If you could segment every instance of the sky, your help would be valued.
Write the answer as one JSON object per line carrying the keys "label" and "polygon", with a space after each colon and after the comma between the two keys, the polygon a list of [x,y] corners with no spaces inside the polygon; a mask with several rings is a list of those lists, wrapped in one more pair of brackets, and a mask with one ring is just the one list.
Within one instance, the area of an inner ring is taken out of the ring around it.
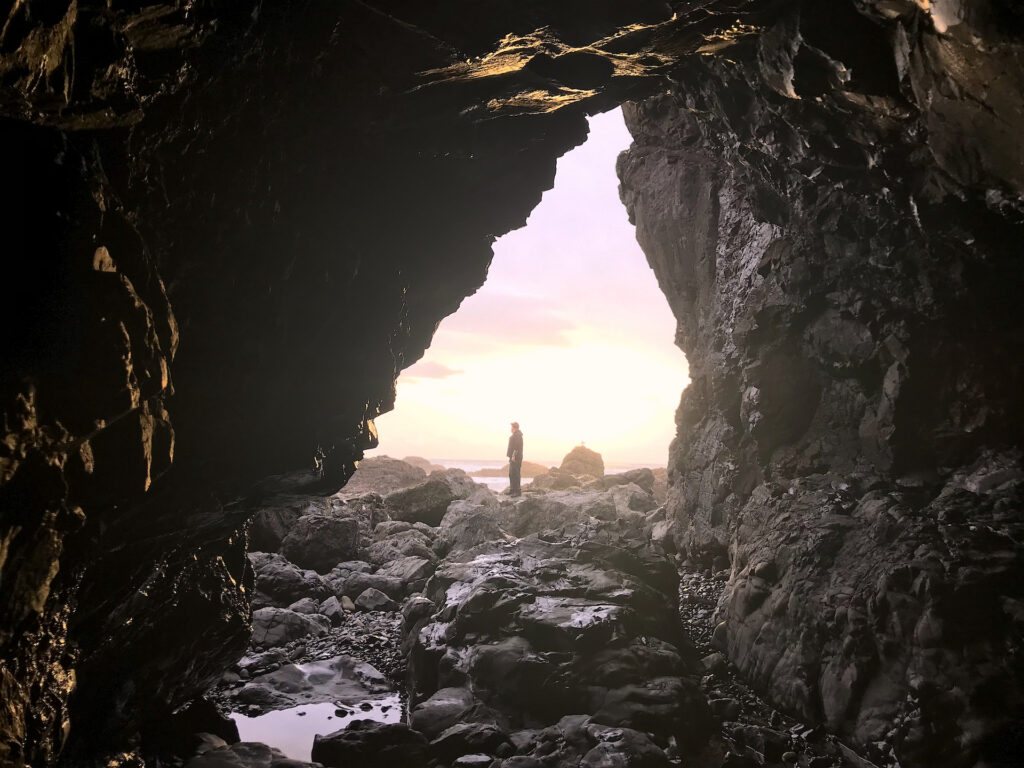
{"label": "sky", "polygon": [[590,118],[589,140],[559,159],[555,181],[523,227],[496,240],[489,274],[484,286],[441,324],[423,359],[400,373],[395,410],[376,419],[381,446],[366,455],[419,456],[431,459],[503,460],[511,421],[518,420],[523,431],[525,460],[556,466],[571,448],[581,443],[601,453],[606,463],[636,463],[664,467],[674,430],[674,413],[688,378],[684,353],[674,345],[675,321],[639,246],[619,195],[614,161],[631,140],[619,109]]}

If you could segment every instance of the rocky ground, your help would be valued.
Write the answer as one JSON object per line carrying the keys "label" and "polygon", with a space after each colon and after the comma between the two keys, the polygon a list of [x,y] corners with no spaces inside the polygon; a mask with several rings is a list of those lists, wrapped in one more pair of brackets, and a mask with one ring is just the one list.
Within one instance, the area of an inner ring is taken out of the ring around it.
{"label": "rocky ground", "polygon": [[716,612],[728,578],[728,571],[697,570],[692,563],[683,563],[680,575],[679,611],[684,630],[701,655],[705,673],[700,680],[700,687],[720,725],[720,730],[711,739],[705,754],[692,765],[696,768],[717,768],[721,766],[758,766],[774,764],[807,766],[811,768],[869,768],[873,766],[897,766],[884,753],[885,745],[880,745],[874,762],[856,753],[822,728],[805,724],[775,709],[746,682],[722,653],[720,643],[715,642]]}
{"label": "rocky ground", "polygon": [[[656,479],[650,469],[605,478],[599,457],[573,450],[569,464],[540,476],[515,500],[497,495],[455,470],[426,471],[391,459],[370,461],[354,488],[331,499],[278,498],[255,516],[250,535],[265,550],[249,553],[256,575],[252,642],[248,652],[208,695],[222,712],[254,716],[318,702],[331,702],[345,728],[316,736],[311,759],[326,766],[541,768],[658,767],[724,768],[797,765],[812,768],[870,765],[822,732],[774,711],[737,677],[715,643],[715,615],[728,572],[699,571],[673,559],[673,530],[654,494]],[[262,745],[232,742],[230,727],[202,739],[187,768],[310,766]],[[376,713],[390,709],[395,692],[400,691],[404,722],[379,722]]]}

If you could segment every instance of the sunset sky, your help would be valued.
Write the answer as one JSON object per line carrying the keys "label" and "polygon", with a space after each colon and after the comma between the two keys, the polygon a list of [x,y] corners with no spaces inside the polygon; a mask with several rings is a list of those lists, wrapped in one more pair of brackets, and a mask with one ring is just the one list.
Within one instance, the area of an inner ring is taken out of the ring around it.
{"label": "sunset sky", "polygon": [[400,374],[396,409],[376,420],[381,446],[367,455],[418,455],[433,459],[503,460],[510,421],[519,420],[525,438],[525,460],[554,465],[580,441],[602,454],[606,463],[633,462],[664,467],[674,430],[674,412],[688,379],[685,357],[673,343],[675,321],[638,244],[617,191],[615,158],[631,141],[619,110],[591,118],[589,141],[559,159],[555,184],[531,215],[525,227],[498,239],[486,284],[443,321],[423,359]]}

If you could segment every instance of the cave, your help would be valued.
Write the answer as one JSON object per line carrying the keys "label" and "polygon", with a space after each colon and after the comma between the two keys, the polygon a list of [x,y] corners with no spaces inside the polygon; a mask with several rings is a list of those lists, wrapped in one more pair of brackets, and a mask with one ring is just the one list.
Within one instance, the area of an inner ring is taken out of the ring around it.
{"label": "cave", "polygon": [[[12,238],[3,281],[0,487],[0,764],[16,766],[165,764],[161,745],[195,700],[247,650],[255,575],[246,549],[252,512],[279,495],[333,498],[377,439],[372,419],[393,408],[396,376],[422,356],[439,322],[485,281],[494,239],[521,225],[552,182],[557,158],[586,139],[586,116],[622,106],[634,143],[618,160],[619,193],[677,323],[676,340],[691,366],[669,459],[663,542],[680,560],[727,571],[713,639],[736,671],[781,711],[826,730],[861,752],[905,767],[1017,765],[1024,748],[1024,612],[1021,289],[1024,200],[1022,10],[1010,0],[764,0],[441,3],[313,2],[272,6],[243,0],[229,3],[10,2],[0,33],[0,119],[11,198],[0,214]],[[573,733],[598,733],[597,759],[662,766],[669,758],[646,739],[654,720],[610,731],[576,722]],[[652,554],[619,556],[611,542],[594,540],[580,554],[645,578],[636,594],[672,600],[676,574]],[[697,720],[674,725],[685,761],[699,752]],[[679,683],[671,695],[703,718],[699,692]]]}

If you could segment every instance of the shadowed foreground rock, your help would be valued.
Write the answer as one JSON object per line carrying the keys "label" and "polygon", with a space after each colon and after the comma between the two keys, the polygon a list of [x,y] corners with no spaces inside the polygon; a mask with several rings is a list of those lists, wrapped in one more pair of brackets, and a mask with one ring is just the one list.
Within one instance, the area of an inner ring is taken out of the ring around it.
{"label": "shadowed foreground rock", "polygon": [[[479,524],[479,544],[452,555],[438,567],[421,597],[414,598],[404,609],[413,697],[412,725],[436,736],[458,722],[481,722],[500,726],[518,746],[521,755],[545,742],[544,728],[568,728],[566,716],[578,716],[569,730],[591,734],[589,750],[598,748],[607,727],[647,732],[661,745],[648,747],[665,759],[664,747],[677,744],[686,751],[698,750],[709,736],[711,723],[707,706],[692,677],[700,671],[691,648],[679,632],[675,598],[677,578],[673,565],[630,534],[629,519],[602,521],[585,513],[591,504],[601,509],[601,494],[590,492],[577,498],[583,513],[566,515],[576,523],[562,523],[515,541],[486,541],[493,533]],[[513,504],[479,504],[475,514],[491,517],[499,527],[521,518],[521,508],[532,502],[526,498]],[[562,759],[557,765],[570,764],[570,749]],[[646,735],[626,737],[648,743]],[[553,501],[561,511],[571,508]]]}

